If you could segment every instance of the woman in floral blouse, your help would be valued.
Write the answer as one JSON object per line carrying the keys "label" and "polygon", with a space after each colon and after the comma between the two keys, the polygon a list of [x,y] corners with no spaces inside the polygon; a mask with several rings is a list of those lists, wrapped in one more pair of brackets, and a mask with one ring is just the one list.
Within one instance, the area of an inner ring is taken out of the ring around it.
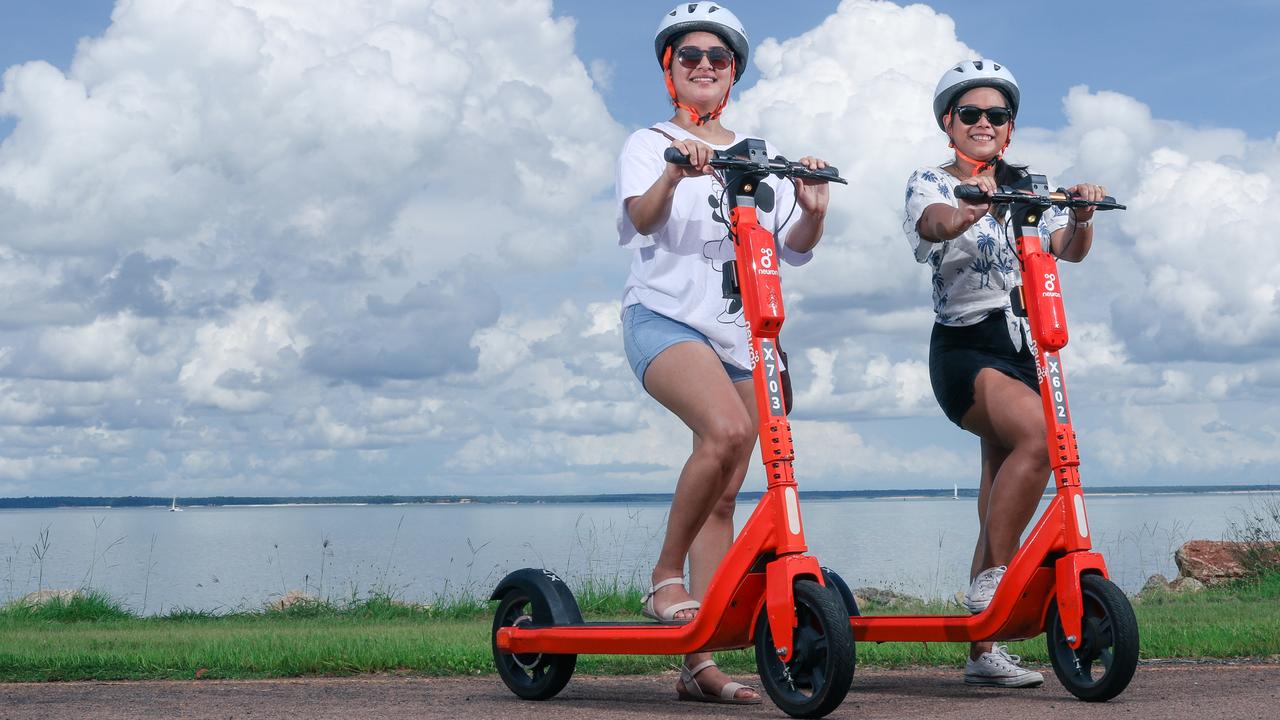
{"label": "woman in floral blouse", "polygon": [[[980,531],[971,569],[972,584],[965,596],[966,607],[975,614],[985,610],[1044,492],[1051,471],[1031,339],[1024,319],[1012,313],[1010,294],[1021,282],[1017,256],[1007,226],[1007,212],[987,202],[956,200],[953,190],[959,184],[975,185],[989,193],[1023,178],[1027,171],[1002,160],[1012,136],[1021,92],[1009,69],[991,60],[963,61],[945,73],[935,92],[933,115],[950,140],[953,156],[946,165],[918,169],[908,180],[904,229],[919,262],[931,265],[935,318],[930,347],[930,378],[936,398],[949,419],[981,439],[981,475],[978,505]],[[1052,209],[1044,212],[1038,225],[1044,248],[1064,260],[1079,262],[1089,251],[1093,238],[1092,207],[1072,210]],[[1004,646],[973,642],[965,673],[965,683],[1028,688],[1043,683],[1043,675],[1020,667]],[[1098,185],[1080,184],[1068,189],[1088,200],[1101,200],[1106,191]]]}

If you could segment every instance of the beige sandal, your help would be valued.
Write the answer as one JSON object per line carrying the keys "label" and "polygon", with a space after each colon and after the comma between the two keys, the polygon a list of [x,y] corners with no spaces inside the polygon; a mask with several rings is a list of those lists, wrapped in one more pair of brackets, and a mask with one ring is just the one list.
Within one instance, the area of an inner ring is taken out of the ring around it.
{"label": "beige sandal", "polygon": [[[680,671],[680,680],[682,689],[677,690],[678,698],[682,700],[723,704],[744,705],[760,704],[762,701],[756,689],[735,681],[724,684],[718,696],[705,693],[695,678],[697,674],[708,668],[717,666],[714,660],[707,660],[691,668],[682,664]],[[747,698],[737,698],[737,692],[745,688],[757,693],[755,697]]]}
{"label": "beige sandal", "polygon": [[671,625],[682,625],[691,622],[692,618],[687,619],[675,617],[676,613],[688,610],[695,610],[700,608],[700,602],[693,600],[678,602],[666,607],[659,613],[654,606],[654,599],[657,591],[670,585],[679,584],[683,587],[683,577],[673,577],[661,581],[649,588],[643,599],[641,612],[644,616],[655,620],[662,624]]}

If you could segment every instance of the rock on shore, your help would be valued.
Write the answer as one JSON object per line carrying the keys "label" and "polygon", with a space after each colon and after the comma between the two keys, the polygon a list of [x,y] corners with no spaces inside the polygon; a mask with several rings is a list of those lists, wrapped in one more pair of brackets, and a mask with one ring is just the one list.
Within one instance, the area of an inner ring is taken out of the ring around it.
{"label": "rock on shore", "polygon": [[1241,561],[1252,551],[1276,552],[1280,546],[1258,547],[1260,543],[1248,543],[1224,541],[1193,540],[1186,543],[1175,552],[1175,561],[1179,569],[1181,577],[1192,578],[1209,586],[1248,576],[1249,571]]}

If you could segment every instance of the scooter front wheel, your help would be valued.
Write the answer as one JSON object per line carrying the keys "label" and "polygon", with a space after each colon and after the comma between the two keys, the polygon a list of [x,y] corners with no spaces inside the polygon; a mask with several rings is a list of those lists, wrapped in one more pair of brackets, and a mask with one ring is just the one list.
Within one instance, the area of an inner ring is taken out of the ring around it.
{"label": "scooter front wheel", "polygon": [[856,599],[846,582],[833,570],[825,566],[821,568],[823,579],[823,584],[828,588],[836,591],[842,600],[847,614],[852,617],[861,615]]}
{"label": "scooter front wheel", "polygon": [[793,636],[794,647],[791,661],[785,664],[779,660],[766,613],[762,608],[757,621],[755,646],[757,665],[763,686],[775,704],[790,716],[801,718],[820,718],[831,712],[842,703],[851,686],[856,662],[854,644],[848,613],[838,592],[805,578],[796,582],[794,590],[796,624]]}
{"label": "scooter front wheel", "polygon": [[514,586],[502,596],[493,622],[493,654],[496,667],[504,683],[518,696],[527,700],[544,700],[555,696],[569,681],[576,667],[577,654],[547,654],[537,653],[521,654],[505,653],[499,650],[496,643],[497,631],[503,627],[516,627],[533,623],[534,616],[546,613],[547,600],[536,591]]}
{"label": "scooter front wheel", "polygon": [[1048,617],[1046,638],[1051,663],[1058,678],[1068,691],[1081,700],[1093,702],[1104,702],[1120,694],[1130,682],[1136,669],[1139,653],[1139,637],[1137,623],[1131,604],[1121,590],[1113,583],[1097,575],[1086,575],[1081,578],[1084,612],[1082,620],[1082,642],[1078,649],[1071,648],[1066,639],[1056,602],[1052,604]]}

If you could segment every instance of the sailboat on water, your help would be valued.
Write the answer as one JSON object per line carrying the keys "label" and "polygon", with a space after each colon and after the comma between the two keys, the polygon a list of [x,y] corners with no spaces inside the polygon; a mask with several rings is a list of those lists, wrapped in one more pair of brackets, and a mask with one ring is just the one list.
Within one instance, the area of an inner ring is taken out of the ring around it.
{"label": "sailboat on water", "polygon": [[953,484],[953,499],[959,500],[958,493],[958,484]]}
{"label": "sailboat on water", "polygon": [[172,502],[170,509],[169,507],[170,512],[181,512],[184,510],[176,505],[176,496],[174,496]]}

